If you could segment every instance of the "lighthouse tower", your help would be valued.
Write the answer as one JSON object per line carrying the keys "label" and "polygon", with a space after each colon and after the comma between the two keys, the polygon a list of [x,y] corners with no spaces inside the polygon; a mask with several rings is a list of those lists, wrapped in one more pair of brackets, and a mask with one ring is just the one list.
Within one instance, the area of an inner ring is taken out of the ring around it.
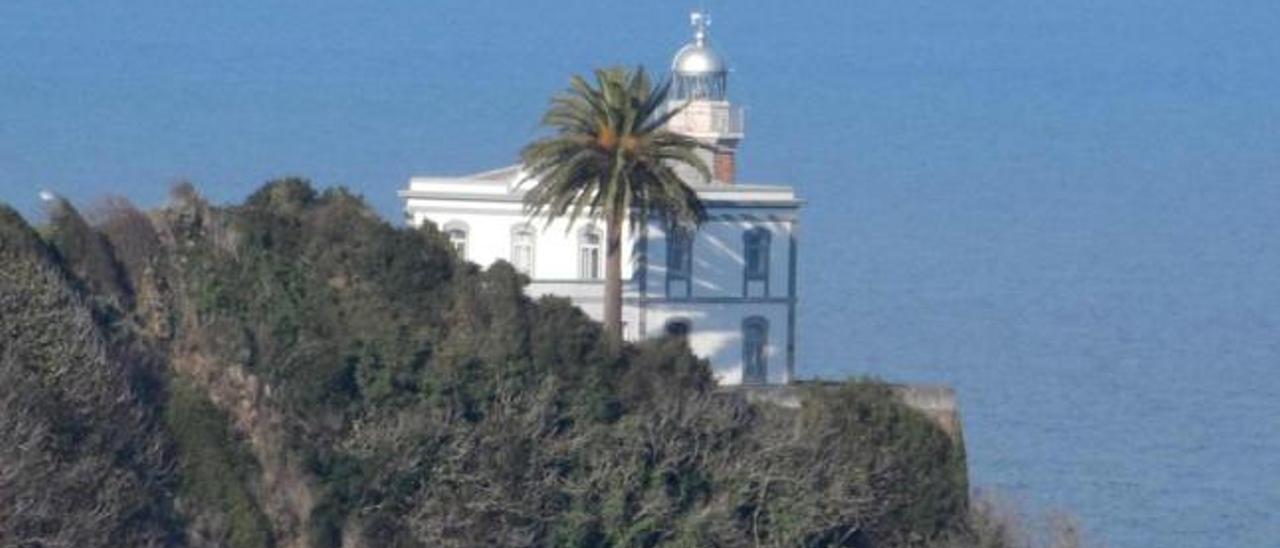
{"label": "lighthouse tower", "polygon": [[[804,203],[790,186],[735,181],[735,152],[744,135],[742,111],[727,100],[728,64],[708,39],[709,18],[697,11],[691,16],[692,39],[675,53],[671,69],[668,102],[657,109],[668,115],[664,128],[699,142],[698,153],[714,174],[709,182],[682,163],[675,163],[676,174],[689,183],[707,214],[697,228],[671,224],[659,215],[625,227],[622,254],[624,337],[634,341],[669,335],[684,339],[693,353],[707,360],[721,385],[783,385],[795,378],[798,348],[798,224]],[[411,224],[434,223],[447,237],[459,257],[484,266],[503,260],[529,278],[525,290],[532,298],[550,294],[570,300],[592,318],[604,317],[605,223],[590,217],[576,221],[529,214],[523,204],[529,187],[525,168],[519,164],[463,176],[415,176],[400,193]]]}
{"label": "lighthouse tower", "polygon": [[672,88],[669,109],[683,109],[668,122],[668,129],[693,137],[709,145],[711,150],[701,152],[713,173],[713,184],[734,184],[736,168],[735,157],[737,147],[744,135],[743,113],[741,108],[733,106],[727,99],[728,66],[724,58],[709,42],[708,31],[711,21],[706,13],[694,11],[690,16],[694,38],[676,53],[671,68]]}

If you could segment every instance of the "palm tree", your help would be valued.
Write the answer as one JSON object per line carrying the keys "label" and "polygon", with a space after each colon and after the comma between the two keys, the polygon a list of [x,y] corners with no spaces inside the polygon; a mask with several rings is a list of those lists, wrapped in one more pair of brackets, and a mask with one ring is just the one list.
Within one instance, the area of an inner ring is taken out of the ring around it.
{"label": "palm tree", "polygon": [[547,222],[567,216],[570,228],[582,215],[603,219],[606,225],[606,254],[604,312],[605,331],[615,345],[621,342],[622,275],[621,254],[623,223],[634,229],[654,216],[670,225],[696,226],[704,220],[706,212],[694,189],[674,169],[681,164],[694,168],[706,182],[712,176],[708,167],[696,152],[705,146],[693,138],[666,130],[665,125],[679,109],[666,109],[670,80],[653,85],[642,67],[632,70],[616,68],[595,71],[595,85],[575,74],[568,89],[553,97],[541,123],[552,133],[529,143],[521,152],[527,180],[534,183],[523,196],[527,214],[547,216]]}

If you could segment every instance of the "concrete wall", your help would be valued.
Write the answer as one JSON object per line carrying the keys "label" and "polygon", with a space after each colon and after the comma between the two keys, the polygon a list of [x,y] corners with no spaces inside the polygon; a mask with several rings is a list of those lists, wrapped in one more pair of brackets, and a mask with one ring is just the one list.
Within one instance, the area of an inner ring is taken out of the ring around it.
{"label": "concrete wall", "polygon": [[[429,219],[442,230],[454,223],[464,224],[468,230],[467,260],[486,267],[498,260],[511,261],[512,229],[527,224],[535,234],[535,247],[533,272],[528,273],[531,278],[539,280],[576,280],[580,278],[578,253],[580,233],[587,228],[598,230],[602,240],[600,272],[603,278],[603,247],[604,225],[599,221],[581,220],[569,228],[567,221],[557,220],[548,225],[543,220],[530,220],[523,212],[519,204],[469,204],[465,207],[426,200],[411,200],[409,204],[413,226],[419,226]],[[632,250],[623,246],[624,279],[630,279],[634,267]],[[624,238],[630,237],[629,231],[624,230]]]}
{"label": "concrete wall", "polygon": [[708,303],[666,301],[652,304],[646,311],[646,322],[650,337],[661,335],[667,322],[673,320],[687,320],[692,328],[689,337],[689,344],[694,353],[709,360],[720,384],[740,384],[743,380],[743,320],[752,317],[762,317],[768,322],[766,356],[767,383],[785,383],[790,381],[792,374],[788,367],[787,352],[787,305],[783,303],[762,303],[740,302]]}
{"label": "concrete wall", "polygon": [[[913,384],[895,384],[890,387],[904,404],[920,411],[929,418],[958,443],[963,444],[963,430],[956,397],[954,390],[950,386]],[[738,395],[756,403],[765,403],[790,408],[799,408],[802,404],[802,391],[815,386],[837,388],[841,384],[837,382],[804,382],[785,386],[739,386],[722,388],[723,393]]]}
{"label": "concrete wall", "polygon": [[[692,274],[693,278],[692,297],[732,298],[751,297],[787,297],[790,280],[789,256],[794,223],[789,220],[780,220],[783,212],[765,209],[731,213],[721,210],[712,210],[712,219],[701,227],[694,237]],[[763,228],[770,233],[770,262],[767,292],[764,284],[754,283],[744,294],[744,233],[755,228]],[[648,295],[666,297],[667,259],[668,236],[665,227],[655,224],[649,227],[646,250],[648,255]]]}
{"label": "concrete wall", "polygon": [[[663,335],[666,322],[679,319],[690,323],[689,343],[695,353],[709,360],[721,384],[743,383],[743,320],[757,317],[767,322],[765,357],[767,383],[787,383],[794,377],[794,286],[792,279],[797,206],[789,190],[782,187],[720,186],[698,191],[715,196],[709,209],[709,218],[694,235],[691,278],[668,292],[666,227],[655,221],[635,233],[624,229],[623,267],[624,289],[624,336],[630,340]],[[466,259],[486,267],[498,260],[512,261],[513,228],[528,226],[534,233],[534,258],[527,291],[531,296],[552,295],[568,297],[593,319],[603,319],[603,280],[582,279],[579,260],[580,234],[589,227],[604,235],[603,222],[581,218],[571,228],[566,220],[546,221],[527,217],[517,192],[500,178],[471,180],[427,179],[411,181],[411,190],[405,194],[409,222],[417,226],[430,220],[443,230],[457,226],[467,231]],[[745,233],[762,229],[769,234],[768,281],[745,279]]]}

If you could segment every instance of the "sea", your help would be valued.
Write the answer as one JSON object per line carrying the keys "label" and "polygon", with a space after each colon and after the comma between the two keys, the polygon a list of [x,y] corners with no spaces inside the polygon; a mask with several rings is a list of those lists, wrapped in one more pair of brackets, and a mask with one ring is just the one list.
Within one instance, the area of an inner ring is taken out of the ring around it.
{"label": "sea", "polygon": [[848,189],[831,190],[844,198],[820,196],[806,208],[801,253],[800,370],[814,376],[870,375],[889,381],[950,384],[958,394],[973,487],[1020,511],[1031,530],[1057,512],[1075,517],[1095,544],[1122,547],[1277,547],[1280,537],[1280,188],[1239,182],[1203,188],[1199,185],[1076,187],[1026,192],[1009,183],[951,188],[917,187],[852,195]]}
{"label": "sea", "polygon": [[[747,135],[738,154],[742,182],[792,184],[802,198],[798,374],[811,377],[875,376],[888,381],[948,384],[958,393],[972,484],[1023,508],[1030,522],[1057,510],[1077,516],[1091,540],[1121,548],[1280,547],[1280,107],[1280,10],[1275,0],[1130,2],[1062,1],[733,3],[711,0],[713,43],[729,55],[731,100],[747,109]],[[171,181],[190,178],[215,202],[238,202],[269,178],[294,174],[360,191],[392,223],[403,219],[398,191],[412,174],[468,173],[507,165],[534,134],[548,97],[590,67],[643,62],[659,75],[688,36],[687,1],[546,3],[416,2],[359,3],[312,0],[304,10],[286,3],[232,3],[0,2],[0,199],[38,217],[37,191],[47,187],[87,205],[102,195],[122,194],[147,207],[162,204]]]}

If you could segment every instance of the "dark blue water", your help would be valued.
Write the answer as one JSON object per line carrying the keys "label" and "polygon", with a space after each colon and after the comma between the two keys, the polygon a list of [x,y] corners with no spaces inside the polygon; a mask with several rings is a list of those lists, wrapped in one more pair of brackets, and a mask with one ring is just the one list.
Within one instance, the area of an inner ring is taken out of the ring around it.
{"label": "dark blue water", "polygon": [[[890,380],[952,383],[960,394],[974,484],[1006,491],[1034,508],[1061,508],[1079,515],[1095,537],[1119,547],[1280,546],[1280,209],[1280,5],[1273,0],[1132,0],[809,1],[742,4],[705,0],[715,19],[711,34],[733,64],[729,95],[749,110],[739,172],[745,182],[790,182],[809,202],[802,225],[801,373],[831,377],[871,373]],[[296,173],[361,191],[389,219],[400,220],[397,191],[412,174],[465,173],[508,164],[531,136],[546,99],[573,73],[606,64],[643,62],[660,71],[685,39],[688,1],[519,3],[515,2],[253,2],[234,0],[214,4],[11,0],[0,3],[0,199],[34,215],[37,189],[48,186],[84,203],[111,192],[157,206],[174,179],[191,178],[214,200],[239,200],[267,178]]]}
{"label": "dark blue water", "polygon": [[[896,380],[952,382],[960,396],[974,483],[1003,491],[1035,510],[1064,509],[1080,516],[1095,538],[1116,546],[1280,546],[1280,267],[1280,186],[1226,184],[1196,189],[1113,188],[1029,193],[1005,186],[985,189],[914,189],[870,195],[838,210],[815,202],[807,213],[802,338],[805,362],[834,372],[850,367]],[[848,238],[822,238],[831,231],[844,231]]]}

